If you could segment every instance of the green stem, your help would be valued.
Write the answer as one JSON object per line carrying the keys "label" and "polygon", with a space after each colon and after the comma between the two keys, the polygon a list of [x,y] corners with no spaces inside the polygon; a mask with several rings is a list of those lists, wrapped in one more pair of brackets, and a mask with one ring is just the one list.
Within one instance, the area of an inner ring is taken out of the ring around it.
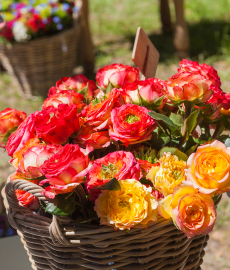
{"label": "green stem", "polygon": [[180,151],[182,147],[186,140],[187,136],[186,120],[189,116],[191,113],[194,106],[193,103],[189,102],[190,101],[186,101],[184,102],[185,110],[185,115],[184,124],[182,129],[183,133],[183,135],[180,139],[179,146],[178,144],[178,148]]}
{"label": "green stem", "polygon": [[216,139],[221,133],[223,128],[223,121],[218,121],[220,122],[217,122],[215,131],[212,137],[212,139]]}

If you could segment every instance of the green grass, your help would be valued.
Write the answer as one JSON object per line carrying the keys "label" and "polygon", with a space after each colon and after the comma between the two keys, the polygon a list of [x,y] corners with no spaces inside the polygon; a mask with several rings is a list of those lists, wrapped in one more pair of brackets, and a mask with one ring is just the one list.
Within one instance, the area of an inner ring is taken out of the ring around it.
{"label": "green grass", "polygon": [[[160,53],[160,63],[168,67],[174,65],[178,65],[178,61],[173,44],[172,36],[161,34],[161,25],[159,13],[159,0],[154,0],[150,1],[146,0],[139,1],[135,0],[95,0],[90,2],[90,7],[91,15],[90,19],[94,42],[96,46],[96,67],[98,68],[104,65],[119,62],[126,64],[133,64],[131,58],[132,49],[137,27],[140,26],[147,32],[150,38]],[[197,61],[215,65],[215,63],[224,62],[224,65],[218,65],[218,69],[221,79],[228,89],[230,71],[229,73],[229,68],[230,44],[230,39],[229,35],[230,29],[230,0],[223,0],[219,1],[211,0],[198,0],[188,1],[185,1],[185,14],[190,34],[190,55],[191,59]],[[175,14],[173,1],[170,1],[170,6],[173,22],[175,19]],[[163,80],[172,75],[172,71],[165,74],[157,73]]]}

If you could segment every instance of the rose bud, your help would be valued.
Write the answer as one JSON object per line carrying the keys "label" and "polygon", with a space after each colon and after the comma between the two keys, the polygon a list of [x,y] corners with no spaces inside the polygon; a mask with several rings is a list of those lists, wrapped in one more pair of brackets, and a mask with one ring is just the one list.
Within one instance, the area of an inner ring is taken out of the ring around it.
{"label": "rose bud", "polygon": [[152,78],[144,81],[135,81],[134,83],[126,85],[123,89],[124,89],[124,95],[126,104],[127,103],[134,103],[138,105],[145,105],[146,107],[149,105],[153,105],[156,103],[155,107],[157,108],[155,109],[161,110],[166,102],[166,98],[163,99],[159,101],[159,99],[163,96],[164,82],[159,79]]}
{"label": "rose bud", "polygon": [[150,140],[152,136],[152,132],[156,127],[156,121],[149,116],[147,112],[151,112],[147,108],[132,104],[126,104],[118,108],[114,108],[111,113],[111,118],[112,124],[110,127],[109,134],[112,140],[119,141],[123,142],[126,146],[130,144],[134,144],[149,140]]}
{"label": "rose bud", "polygon": [[206,102],[210,99],[213,94],[213,91],[210,86],[212,85],[212,81],[208,79],[203,75],[199,72],[194,72],[184,71],[186,72],[182,72],[178,73],[170,78],[169,77],[169,82],[166,82],[166,84],[165,95],[174,102],[179,102],[180,103],[184,101],[190,101],[196,104],[197,103],[198,104],[202,102]]}
{"label": "rose bud", "polygon": [[98,70],[96,77],[96,79],[98,86],[104,89],[108,88],[109,82],[110,82],[114,88],[121,88],[125,85],[129,83],[133,83],[134,81],[139,80],[139,69],[127,65],[119,64],[111,64],[113,65],[108,65]]}
{"label": "rose bud", "polygon": [[27,116],[25,112],[18,111],[15,109],[7,108],[0,112],[0,147],[5,147],[7,140],[10,134],[15,131],[16,128],[25,120],[26,116]]}

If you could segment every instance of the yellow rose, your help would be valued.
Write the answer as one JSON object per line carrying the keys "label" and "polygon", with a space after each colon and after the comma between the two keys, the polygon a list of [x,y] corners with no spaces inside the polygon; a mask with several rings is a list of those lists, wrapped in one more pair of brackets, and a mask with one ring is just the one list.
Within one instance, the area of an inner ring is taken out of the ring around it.
{"label": "yellow rose", "polygon": [[95,201],[95,206],[94,208],[100,220],[101,225],[106,225],[113,226],[117,230],[122,230],[129,229],[134,226],[143,227],[147,227],[150,221],[157,221],[157,214],[158,216],[157,207],[157,202],[155,198],[151,195],[152,188],[148,188],[137,181],[133,179],[127,180],[120,180],[119,182],[121,187],[121,191],[102,191],[98,198]]}
{"label": "yellow rose", "polygon": [[172,218],[172,208],[170,204],[171,204],[172,198],[172,194],[169,195],[164,198],[159,200],[158,203],[158,212],[163,218],[168,219]]}
{"label": "yellow rose", "polygon": [[155,188],[159,190],[164,196],[166,196],[173,193],[173,191],[174,187],[178,185],[183,181],[185,180],[185,174],[184,170],[186,167],[186,162],[181,160],[176,156],[169,153],[164,153],[163,158],[162,156],[159,160],[160,164],[160,167],[153,167],[150,171],[146,177],[152,181]]}
{"label": "yellow rose", "polygon": [[198,189],[194,188],[191,182],[185,181],[174,189],[171,203],[172,211],[172,218],[174,222],[178,227],[182,231],[183,231],[188,238],[192,238],[196,235],[207,234],[212,231],[215,221],[217,217],[216,211],[214,206],[214,202],[211,195],[203,194],[199,193]]}
{"label": "yellow rose", "polygon": [[187,179],[192,182],[195,188],[199,189],[199,191],[205,194],[219,194],[228,191],[230,188],[230,149],[225,146],[224,144],[219,141],[215,140],[214,142],[198,147],[196,153],[191,154],[187,162],[188,166],[189,166],[186,172]]}

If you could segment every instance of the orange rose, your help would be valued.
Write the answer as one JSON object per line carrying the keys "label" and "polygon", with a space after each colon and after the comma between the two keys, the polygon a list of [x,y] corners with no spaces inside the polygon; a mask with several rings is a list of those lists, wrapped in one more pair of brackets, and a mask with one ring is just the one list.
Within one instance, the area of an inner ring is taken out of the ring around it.
{"label": "orange rose", "polygon": [[7,141],[9,135],[25,120],[26,116],[27,116],[25,112],[18,111],[15,109],[7,108],[0,112],[0,147],[4,147],[5,149],[5,145]]}
{"label": "orange rose", "polygon": [[212,81],[208,79],[200,72],[195,72],[185,71],[176,74],[170,78],[169,77],[169,81],[166,85],[166,88],[165,93],[167,97],[175,102],[180,102],[188,100],[188,101],[192,101],[195,103],[207,102],[213,94],[213,90],[211,88]]}
{"label": "orange rose", "polygon": [[197,189],[194,188],[190,182],[185,182],[174,189],[173,195],[171,203],[172,211],[172,218],[174,222],[178,227],[182,231],[183,231],[188,238],[192,238],[196,235],[207,234],[212,231],[215,221],[217,217],[216,211],[214,206],[214,202],[211,195],[203,194],[199,193]]}
{"label": "orange rose", "polygon": [[199,189],[199,191],[205,194],[209,194],[213,193],[218,194],[226,192],[230,189],[230,149],[228,148],[221,142],[216,140],[215,142],[198,147],[196,153],[191,154],[187,162],[189,167],[186,172],[187,179],[192,182],[195,188]]}

